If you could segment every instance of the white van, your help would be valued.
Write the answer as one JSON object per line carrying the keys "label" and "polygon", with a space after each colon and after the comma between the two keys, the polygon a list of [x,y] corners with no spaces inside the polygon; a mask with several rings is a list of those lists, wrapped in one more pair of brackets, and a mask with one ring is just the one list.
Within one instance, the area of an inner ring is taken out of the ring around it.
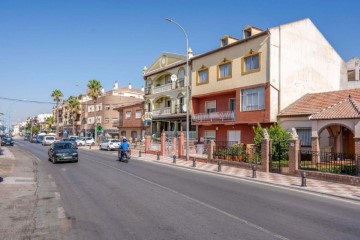
{"label": "white van", "polygon": [[45,135],[43,139],[42,145],[44,146],[49,145],[50,145],[56,141],[56,140],[55,136],[51,135]]}

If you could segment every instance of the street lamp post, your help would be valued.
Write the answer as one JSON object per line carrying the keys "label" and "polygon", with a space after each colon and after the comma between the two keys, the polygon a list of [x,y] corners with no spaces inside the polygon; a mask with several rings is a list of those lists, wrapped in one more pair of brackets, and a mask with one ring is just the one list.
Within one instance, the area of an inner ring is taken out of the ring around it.
{"label": "street lamp post", "polygon": [[189,161],[189,104],[190,100],[189,93],[189,53],[188,39],[188,36],[185,30],[181,25],[169,18],[164,19],[169,22],[173,23],[179,27],[183,32],[185,36],[186,40],[186,78],[185,82],[186,92],[186,160]]}

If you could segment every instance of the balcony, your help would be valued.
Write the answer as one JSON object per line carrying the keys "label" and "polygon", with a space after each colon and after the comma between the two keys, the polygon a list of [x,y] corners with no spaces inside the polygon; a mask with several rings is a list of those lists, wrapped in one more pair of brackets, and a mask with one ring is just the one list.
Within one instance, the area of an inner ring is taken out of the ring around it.
{"label": "balcony", "polygon": [[230,121],[235,121],[235,113],[232,111],[225,111],[223,112],[219,112],[205,113],[201,113],[192,115],[192,122],[196,123],[197,122],[211,122]]}
{"label": "balcony", "polygon": [[115,127],[122,127],[123,125],[123,120],[113,120],[112,122],[112,126]]}
{"label": "balcony", "polygon": [[152,114],[154,117],[159,116],[170,115],[171,113],[171,107],[167,107],[165,108],[164,108],[153,110]]}
{"label": "balcony", "polygon": [[172,83],[169,83],[159,86],[153,88],[153,94],[155,94],[168,91],[172,89]]}

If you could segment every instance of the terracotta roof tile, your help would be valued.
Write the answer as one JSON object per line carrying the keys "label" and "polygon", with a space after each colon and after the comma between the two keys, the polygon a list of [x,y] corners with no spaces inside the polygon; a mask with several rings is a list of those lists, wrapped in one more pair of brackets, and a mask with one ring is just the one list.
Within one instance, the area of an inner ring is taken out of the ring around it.
{"label": "terracotta roof tile", "polygon": [[290,105],[280,112],[279,117],[291,116],[308,115],[312,115],[317,113],[346,99],[351,95],[352,100],[355,104],[360,102],[360,89],[351,89],[347,90],[344,90],[328,92],[319,93],[307,94]]}
{"label": "terracotta roof tile", "polygon": [[343,101],[341,101],[331,106],[324,109],[317,113],[310,116],[310,119],[343,119],[360,118],[360,112],[358,107],[357,106],[356,102],[354,102],[350,96],[349,98]]}

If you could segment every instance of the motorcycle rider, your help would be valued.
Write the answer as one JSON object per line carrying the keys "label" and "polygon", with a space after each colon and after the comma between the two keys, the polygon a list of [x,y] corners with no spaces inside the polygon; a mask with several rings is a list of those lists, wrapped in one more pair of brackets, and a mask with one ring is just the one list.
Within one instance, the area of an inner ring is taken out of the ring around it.
{"label": "motorcycle rider", "polygon": [[126,155],[126,151],[129,149],[129,145],[126,139],[127,138],[124,138],[120,146],[120,150],[121,152],[119,161],[122,161],[123,160],[123,156]]}

